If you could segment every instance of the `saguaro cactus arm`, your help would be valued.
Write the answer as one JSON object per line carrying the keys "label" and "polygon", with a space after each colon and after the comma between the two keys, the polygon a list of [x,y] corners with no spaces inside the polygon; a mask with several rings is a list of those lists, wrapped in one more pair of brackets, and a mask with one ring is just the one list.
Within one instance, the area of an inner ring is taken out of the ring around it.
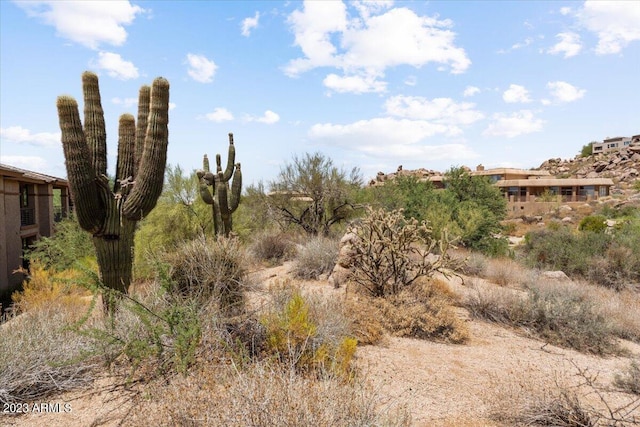
{"label": "saguaro cactus arm", "polygon": [[242,184],[242,179],[241,164],[237,163],[236,165],[231,188],[230,201],[229,206],[232,213],[236,210],[238,206],[240,201]]}
{"label": "saguaro cactus arm", "polygon": [[116,181],[114,185],[114,193],[120,191],[123,196],[128,194],[130,186],[133,181],[135,166],[135,160],[134,156],[135,146],[135,121],[133,116],[129,114],[124,114],[120,117],[119,124],[119,131],[118,154],[116,168]]}
{"label": "saguaro cactus arm", "polygon": [[89,71],[82,73],[82,83],[84,102],[84,129],[87,143],[90,152],[93,169],[97,177],[104,175],[106,176],[107,167],[106,134],[103,107],[102,109],[97,75]]}
{"label": "saguaro cactus arm", "polygon": [[91,233],[97,233],[100,229],[106,214],[105,209],[100,200],[96,183],[96,176],[92,161],[92,157],[85,136],[79,114],[77,102],[69,96],[59,96],[57,102],[57,107],[61,132],[61,137],[68,175],[73,193],[76,215],[80,226],[85,230]]}
{"label": "saguaro cactus arm", "polygon": [[224,181],[228,181],[231,177],[234,171],[235,161],[235,149],[233,137],[233,132],[228,134],[229,139],[229,143],[228,154],[227,164],[226,168],[224,172],[223,179]]}
{"label": "saguaro cactus arm", "polygon": [[146,134],[150,107],[151,86],[143,85],[139,92],[138,107],[138,111],[136,132],[135,151],[135,155],[134,159],[135,165],[134,171],[138,172],[142,156]]}
{"label": "saguaro cactus arm", "polygon": [[156,78],[153,83],[151,91],[151,103],[146,135],[140,165],[135,177],[135,185],[123,205],[123,213],[129,220],[138,220],[145,216],[155,207],[157,200],[161,194],[164,178],[168,140],[168,114],[169,92],[169,82],[163,78]]}

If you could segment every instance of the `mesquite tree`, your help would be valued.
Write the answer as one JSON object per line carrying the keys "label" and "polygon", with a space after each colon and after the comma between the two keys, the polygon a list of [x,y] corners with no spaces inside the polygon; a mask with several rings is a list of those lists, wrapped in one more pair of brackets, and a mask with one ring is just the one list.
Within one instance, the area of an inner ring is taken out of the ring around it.
{"label": "mesquite tree", "polygon": [[[212,206],[212,211],[214,226],[214,231],[217,236],[221,235],[227,237],[232,230],[232,215],[238,207],[241,195],[242,180],[241,163],[235,163],[235,150],[233,134],[229,133],[229,143],[227,165],[225,171],[222,171],[220,154],[216,154],[216,174],[211,172],[208,158],[205,153],[203,160],[203,170],[196,171],[200,184],[200,193],[204,202]],[[229,180],[233,177],[231,188],[229,188]]]}
{"label": "mesquite tree", "polygon": [[[104,114],[101,104],[97,74],[86,72],[82,76],[84,103],[84,129],[81,121],[76,100],[68,96],[58,96],[57,105],[68,178],[76,216],[81,227],[92,234],[102,282],[106,287],[127,294],[132,275],[132,260],[135,225],[153,209],[162,190],[166,161],[168,137],[169,82],[163,78],[155,78],[151,88],[143,86],[139,93],[137,125],[132,115],[124,114],[120,117],[118,149],[115,182],[111,188],[107,175],[106,136]],[[113,310],[114,302],[109,293],[104,300],[106,309]]]}

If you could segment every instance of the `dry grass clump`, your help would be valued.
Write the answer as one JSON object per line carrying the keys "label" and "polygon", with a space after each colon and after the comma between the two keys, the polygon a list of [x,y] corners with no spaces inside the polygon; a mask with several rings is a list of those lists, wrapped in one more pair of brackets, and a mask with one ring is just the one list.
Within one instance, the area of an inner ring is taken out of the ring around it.
{"label": "dry grass clump", "polygon": [[307,241],[297,252],[292,269],[292,273],[297,277],[304,279],[318,279],[321,274],[329,274],[335,265],[338,255],[338,249],[339,241],[321,236],[316,236]]}
{"label": "dry grass clump", "polygon": [[280,232],[267,231],[256,234],[249,246],[249,251],[257,260],[267,262],[274,265],[280,263],[285,260],[293,257],[296,252],[296,246],[294,241],[287,234]]}
{"label": "dry grass clump", "polygon": [[172,283],[169,291],[175,295],[180,295],[193,300],[207,301],[213,298],[226,310],[237,311],[241,309],[244,301],[242,289],[246,276],[246,255],[239,241],[234,238],[226,238],[208,239],[203,236],[182,244],[174,252],[168,253],[165,257],[170,266],[169,275]]}
{"label": "dry grass clump", "polygon": [[604,384],[598,381],[598,376],[568,360],[575,372],[569,376],[567,372],[555,372],[552,377],[544,378],[533,376],[529,373],[516,372],[508,379],[508,383],[497,385],[495,394],[489,398],[490,418],[508,425],[526,426],[605,427],[638,425],[640,421],[638,414],[640,407],[640,399],[611,390]]}
{"label": "dry grass clump", "polygon": [[97,374],[98,360],[80,357],[92,349],[90,340],[67,329],[68,324],[75,316],[73,311],[64,311],[60,305],[49,309],[32,310],[22,315],[11,318],[0,326],[0,404],[11,403],[40,401],[57,393],[87,386],[93,382]]}
{"label": "dry grass clump", "polygon": [[157,383],[149,388],[147,400],[140,402],[139,410],[129,422],[133,425],[186,426],[316,426],[322,427],[345,426],[410,426],[410,414],[402,408],[381,406],[381,398],[359,378],[347,383],[338,378],[327,376],[320,378],[302,376],[282,365],[261,362],[242,367],[232,364],[222,364],[215,369],[203,366],[187,378],[176,378],[168,385]]}
{"label": "dry grass clump", "polygon": [[586,284],[580,284],[594,301],[600,312],[606,318],[611,322],[614,334],[618,337],[640,343],[640,293],[629,290],[617,291],[592,285]]}
{"label": "dry grass clump", "polygon": [[545,396],[538,400],[531,401],[512,416],[512,421],[515,421],[517,425],[534,426],[580,427],[595,427],[597,424],[597,420],[590,410],[584,407],[578,396],[565,390],[560,392],[556,395]]}
{"label": "dry grass clump", "polygon": [[381,321],[384,327],[395,336],[406,337],[412,337],[435,340],[453,343],[463,343],[469,339],[469,331],[464,321],[459,318],[451,306],[454,300],[450,290],[439,281],[422,280],[404,289],[399,294],[382,298],[376,298],[371,300],[372,305],[381,313]]}
{"label": "dry grass clump", "polygon": [[527,272],[520,264],[513,260],[508,258],[496,258],[487,260],[487,264],[486,267],[480,276],[500,286],[509,286],[516,287],[523,284],[528,280],[528,276]]}
{"label": "dry grass clump", "polygon": [[483,277],[488,265],[488,261],[487,257],[481,254],[476,252],[472,252],[461,264],[460,272],[467,275],[472,276]]}
{"label": "dry grass clump", "polygon": [[621,389],[626,392],[635,394],[640,395],[640,360],[633,360],[625,371],[616,375],[615,379],[614,384]]}
{"label": "dry grass clump", "polygon": [[511,289],[478,289],[467,297],[465,304],[473,316],[517,327],[550,343],[588,353],[599,354],[615,354],[620,352],[619,345],[615,342],[613,323],[605,317],[587,291],[572,283],[528,284],[529,288],[526,292],[520,293]]}
{"label": "dry grass clump", "polygon": [[353,335],[357,340],[359,345],[374,345],[383,341],[384,337],[384,328],[382,322],[382,314],[378,308],[371,302],[369,297],[365,297],[358,295],[353,295],[345,300],[345,306],[348,311],[351,322],[351,330]]}

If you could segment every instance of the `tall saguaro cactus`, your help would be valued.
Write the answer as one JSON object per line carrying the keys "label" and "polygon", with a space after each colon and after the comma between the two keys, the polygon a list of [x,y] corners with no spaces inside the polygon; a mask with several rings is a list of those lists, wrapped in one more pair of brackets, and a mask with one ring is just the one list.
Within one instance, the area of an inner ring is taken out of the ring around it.
{"label": "tall saguaro cactus", "polygon": [[[133,115],[123,114],[119,120],[119,136],[115,183],[110,187],[107,175],[106,140],[104,113],[102,108],[97,75],[86,71],[82,76],[84,104],[84,129],[81,121],[76,100],[68,96],[58,96],[57,106],[68,178],[75,210],[80,226],[92,234],[102,281],[106,287],[126,293],[131,282],[132,272],[132,261],[135,224],[154,208],[162,190],[168,142],[168,124],[169,82],[163,78],[155,78],[151,88],[143,86],[139,93],[137,127]],[[105,308],[113,309],[113,300],[105,297]]]}
{"label": "tall saguaro cactus", "polygon": [[[207,155],[205,154],[203,160],[203,170],[197,171],[197,175],[200,181],[200,193],[202,198],[205,203],[212,205],[212,210],[215,234],[227,237],[232,230],[232,214],[237,208],[240,201],[242,182],[241,163],[235,164],[235,147],[232,133],[229,133],[229,144],[227,164],[225,171],[222,171],[220,154],[216,154],[216,174],[211,172]],[[228,183],[233,175],[233,179],[230,189]]]}

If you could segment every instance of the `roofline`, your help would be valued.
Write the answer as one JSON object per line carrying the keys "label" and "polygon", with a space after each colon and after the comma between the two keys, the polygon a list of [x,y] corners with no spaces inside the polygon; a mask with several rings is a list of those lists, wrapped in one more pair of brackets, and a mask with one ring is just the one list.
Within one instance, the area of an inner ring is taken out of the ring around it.
{"label": "roofline", "polygon": [[567,186],[579,186],[596,185],[613,186],[614,184],[610,178],[586,178],[582,179],[576,178],[572,179],[554,178],[549,179],[531,179],[509,180],[501,180],[496,182],[495,185],[499,187],[528,187]]}
{"label": "roofline", "polygon": [[21,181],[33,183],[50,183],[56,185],[68,186],[69,184],[66,179],[53,176],[15,167],[10,165],[0,163],[0,176],[4,176],[17,179]]}
{"label": "roofline", "polygon": [[478,170],[470,172],[470,175],[487,175],[510,174],[519,174],[533,176],[552,176],[549,172],[545,170],[528,170],[512,168],[494,168],[492,169]]}

